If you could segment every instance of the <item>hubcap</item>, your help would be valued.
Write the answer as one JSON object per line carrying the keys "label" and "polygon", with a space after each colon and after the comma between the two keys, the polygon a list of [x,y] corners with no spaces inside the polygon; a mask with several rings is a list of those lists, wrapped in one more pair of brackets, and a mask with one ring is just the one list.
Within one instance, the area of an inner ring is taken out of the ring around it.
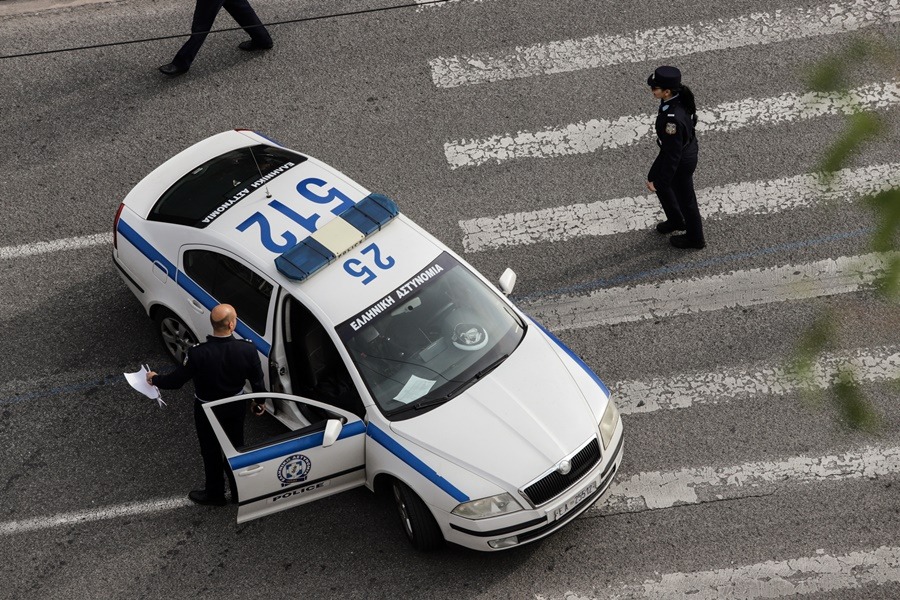
{"label": "hubcap", "polygon": [[193,346],[196,342],[193,336],[186,326],[177,319],[170,317],[166,317],[161,322],[161,334],[164,342],[167,349],[179,364],[183,363],[185,357],[188,349]]}
{"label": "hubcap", "polygon": [[393,491],[397,507],[406,532],[409,537],[412,538],[413,532],[411,522],[409,518],[406,506],[401,496],[399,488],[395,484]]}

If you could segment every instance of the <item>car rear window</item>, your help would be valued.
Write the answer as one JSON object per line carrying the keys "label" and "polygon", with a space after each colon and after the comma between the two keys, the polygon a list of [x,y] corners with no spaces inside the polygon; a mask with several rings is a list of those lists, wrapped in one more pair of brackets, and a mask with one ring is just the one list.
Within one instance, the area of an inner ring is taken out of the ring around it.
{"label": "car rear window", "polygon": [[229,208],[267,182],[306,160],[305,156],[280,148],[263,145],[258,145],[231,151],[215,158],[194,169],[184,176],[164,193],[151,210],[147,219],[204,228]]}

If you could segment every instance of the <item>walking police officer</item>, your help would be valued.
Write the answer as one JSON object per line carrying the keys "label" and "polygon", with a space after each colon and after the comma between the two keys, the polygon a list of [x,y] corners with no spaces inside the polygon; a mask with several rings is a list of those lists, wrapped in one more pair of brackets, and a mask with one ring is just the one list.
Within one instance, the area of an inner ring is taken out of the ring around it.
{"label": "walking police officer", "polygon": [[[222,451],[211,425],[202,408],[203,403],[241,394],[245,381],[250,381],[253,392],[265,392],[262,369],[256,348],[249,341],[237,339],[233,335],[237,322],[236,310],[228,304],[219,304],[209,313],[214,335],[207,336],[206,342],[196,345],[188,350],[182,366],[167,374],[160,375],[152,371],[147,374],[148,383],[162,389],[178,389],[192,378],[195,390],[194,419],[205,470],[206,489],[190,491],[189,497],[194,503],[220,506],[225,504],[223,474],[224,464]],[[244,437],[243,428],[247,402],[232,402],[216,410],[216,415],[225,432],[235,446],[242,446]],[[263,415],[264,405],[254,400],[253,410],[256,415]]]}
{"label": "walking police officer", "polygon": [[656,226],[656,230],[663,234],[684,230],[685,234],[672,236],[669,241],[674,247],[702,249],[706,246],[699,209],[693,183],[693,176],[698,160],[698,144],[696,136],[696,108],[693,94],[689,88],[681,83],[681,72],[673,66],[660,66],[647,80],[654,97],[661,101],[655,125],[657,140],[660,151],[649,172],[646,185],[649,190],[656,193],[667,219]]}

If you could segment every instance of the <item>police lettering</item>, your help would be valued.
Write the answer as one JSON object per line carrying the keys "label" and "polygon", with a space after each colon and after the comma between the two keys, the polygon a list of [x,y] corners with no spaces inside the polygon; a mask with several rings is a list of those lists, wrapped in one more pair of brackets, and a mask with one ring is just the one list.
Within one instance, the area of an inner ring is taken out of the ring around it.
{"label": "police lettering", "polygon": [[324,487],[327,483],[327,481],[324,481],[302,487],[294,489],[288,492],[273,497],[272,500],[273,502],[300,494],[318,489]]}

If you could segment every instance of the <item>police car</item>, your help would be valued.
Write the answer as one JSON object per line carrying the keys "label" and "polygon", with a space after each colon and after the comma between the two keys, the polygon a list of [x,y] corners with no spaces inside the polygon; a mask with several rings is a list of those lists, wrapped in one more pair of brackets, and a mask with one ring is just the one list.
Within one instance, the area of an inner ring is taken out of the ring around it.
{"label": "police car", "polygon": [[[209,312],[218,302],[234,305],[240,319],[235,333],[254,344],[267,370],[267,394],[247,394],[204,404],[236,485],[239,523],[362,486],[393,496],[407,538],[420,550],[434,549],[446,540],[475,550],[499,550],[537,540],[564,526],[605,494],[622,459],[622,424],[605,385],[571,350],[507,300],[516,278],[509,268],[499,279],[499,291],[456,254],[399,212],[392,200],[367,190],[333,168],[252,131],[239,129],[212,136],[179,153],[149,174],[126,197],[115,214],[113,259],[120,275],[154,321],[168,353],[180,363],[187,349],[210,333]],[[249,421],[242,445],[227,437],[217,419],[222,406],[264,397],[268,415]]]}

